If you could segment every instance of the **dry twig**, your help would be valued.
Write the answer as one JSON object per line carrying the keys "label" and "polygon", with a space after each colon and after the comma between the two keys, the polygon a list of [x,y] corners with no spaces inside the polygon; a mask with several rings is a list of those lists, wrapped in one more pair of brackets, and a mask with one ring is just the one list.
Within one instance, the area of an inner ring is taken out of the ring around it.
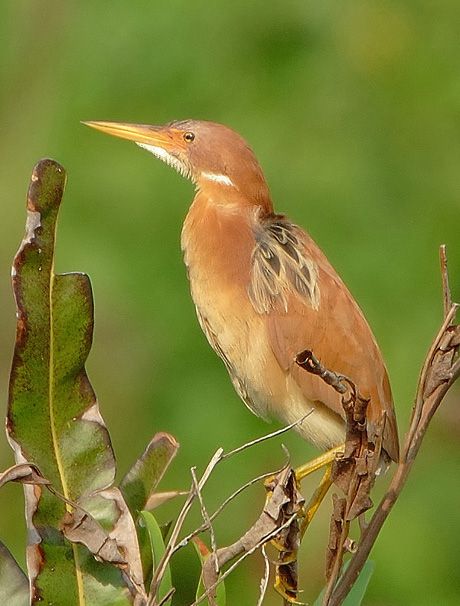
{"label": "dry twig", "polygon": [[264,573],[260,583],[260,592],[258,601],[256,606],[262,606],[267,590],[269,581],[270,573],[270,564],[265,548],[265,544],[261,548],[261,552],[264,559]]}
{"label": "dry twig", "polygon": [[[327,606],[340,606],[356,580],[385,521],[404,486],[422,442],[431,419],[447,392],[460,374],[460,361],[458,357],[458,350],[460,342],[460,327],[453,322],[458,306],[453,303],[442,326],[428,354],[420,379],[415,406],[413,410],[409,431],[405,440],[400,461],[387,491],[375,511],[358,544],[356,552],[351,559],[348,567],[337,584]],[[427,391],[427,385],[431,385]]]}
{"label": "dry twig", "polygon": [[[447,271],[447,260],[445,248],[443,245],[440,250],[441,270],[443,293],[444,321],[427,354],[420,376],[409,428],[404,443],[399,463],[387,491],[377,507],[369,523],[362,528],[362,533],[347,568],[339,579],[338,557],[336,558],[333,572],[329,580],[323,604],[327,606],[340,606],[358,577],[381,529],[393,506],[402,491],[429,425],[431,419],[448,391],[460,375],[460,360],[459,356],[460,338],[460,326],[454,322],[459,305],[452,302]],[[351,493],[355,492],[354,473],[346,493],[346,499],[335,500],[333,520],[338,526],[330,532],[332,539],[340,537],[338,545],[334,546],[343,558],[344,544],[343,537],[347,534],[344,530],[344,526],[350,518],[347,514]],[[378,432],[374,444],[377,448],[374,454],[378,455],[384,419]],[[359,458],[356,458],[355,472],[359,470]],[[372,482],[373,472],[368,467],[369,477]],[[374,466],[379,458],[374,456]]]}
{"label": "dry twig", "polygon": [[[170,538],[166,546],[164,554],[155,571],[151,581],[147,606],[157,606],[156,595],[163,576],[172,556],[195,536],[201,532],[212,528],[211,523],[231,501],[239,495],[243,490],[261,479],[272,476],[272,472],[251,480],[241,487],[225,500],[211,516],[207,513],[201,493],[204,486],[217,464],[257,444],[281,435],[302,422],[310,412],[295,422],[276,431],[251,441],[225,454],[222,448],[218,449],[208,464],[200,480],[196,479],[196,472],[192,468],[192,485],[184,504],[173,527]],[[268,527],[256,528],[260,518],[252,528],[238,541],[234,545],[245,538],[255,540],[257,547],[250,548],[250,553],[246,552],[241,559],[243,559],[255,551],[271,538],[272,534],[279,532],[285,527],[285,516],[282,521]],[[183,539],[179,541],[179,535],[195,499],[199,500],[204,521],[203,525],[188,535]],[[212,592],[220,580],[226,577],[237,566],[233,565],[217,580],[218,572],[222,565],[220,558],[215,556],[207,560],[212,563],[216,580],[208,585],[203,574],[203,579],[207,590],[205,596],[209,597],[212,604]],[[258,533],[261,530],[270,535],[265,542]],[[285,465],[275,477],[279,476],[288,469]],[[240,552],[236,551],[233,556],[225,560],[225,563],[237,556]],[[213,553],[215,553],[217,548],[214,540],[212,537]]]}

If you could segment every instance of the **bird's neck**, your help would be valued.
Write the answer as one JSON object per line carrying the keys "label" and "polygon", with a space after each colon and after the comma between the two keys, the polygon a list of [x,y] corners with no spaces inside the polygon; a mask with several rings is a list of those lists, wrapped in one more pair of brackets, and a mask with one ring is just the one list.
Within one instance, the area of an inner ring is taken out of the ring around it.
{"label": "bird's neck", "polygon": [[218,172],[201,172],[196,181],[197,193],[192,205],[213,204],[219,207],[231,209],[235,211],[239,209],[243,214],[246,209],[258,209],[264,214],[273,214],[273,207],[268,186],[259,165],[248,167],[244,163],[224,173]]}
{"label": "bird's neck", "polygon": [[255,243],[254,233],[256,224],[262,217],[272,213],[272,207],[269,198],[264,205],[255,205],[236,192],[224,192],[220,195],[206,191],[200,190],[195,197],[183,225],[181,241],[185,262],[188,268],[191,281],[204,279],[221,280],[225,282],[233,282],[235,271],[248,272],[251,257]]}

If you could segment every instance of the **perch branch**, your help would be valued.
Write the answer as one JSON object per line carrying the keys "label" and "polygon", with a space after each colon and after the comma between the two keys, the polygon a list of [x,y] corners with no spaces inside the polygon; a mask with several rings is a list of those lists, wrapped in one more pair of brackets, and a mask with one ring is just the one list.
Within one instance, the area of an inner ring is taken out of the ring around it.
{"label": "perch branch", "polygon": [[428,353],[421,373],[409,428],[404,443],[401,457],[388,489],[375,511],[369,523],[363,532],[348,566],[335,587],[327,603],[328,606],[339,606],[347,596],[363,567],[383,525],[405,484],[431,420],[447,392],[460,375],[460,361],[458,354],[460,343],[460,326],[454,322],[459,305],[452,303],[447,272],[447,259],[444,245],[440,250],[444,311],[445,319]]}
{"label": "perch branch", "polygon": [[[328,579],[323,602],[324,606],[339,606],[348,594],[357,578],[384,523],[399,495],[406,481],[430,421],[447,392],[460,375],[460,359],[458,355],[460,344],[460,326],[453,323],[459,306],[452,302],[448,277],[446,247],[440,246],[441,276],[443,295],[444,321],[428,352],[420,375],[410,424],[396,471],[386,492],[367,526],[361,527],[361,538],[353,547],[353,555],[347,569],[339,580],[344,553],[347,549],[350,521],[373,505],[368,494],[374,482],[382,444],[385,416],[380,419],[373,436],[368,436],[365,415],[368,402],[361,396],[351,380],[324,367],[310,350],[302,351],[296,358],[297,364],[309,372],[320,377],[329,385],[342,395],[342,403],[345,412],[347,432],[344,457],[334,463],[333,479],[345,492],[345,498],[338,498],[335,494],[328,551],[327,575]],[[347,390],[351,394],[346,397]]]}

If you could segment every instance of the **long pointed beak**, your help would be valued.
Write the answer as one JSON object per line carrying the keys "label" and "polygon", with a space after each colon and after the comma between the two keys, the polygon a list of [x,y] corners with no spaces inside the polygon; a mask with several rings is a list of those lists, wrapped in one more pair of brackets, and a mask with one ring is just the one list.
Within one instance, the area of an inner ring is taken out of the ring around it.
{"label": "long pointed beak", "polygon": [[156,126],[137,124],[98,121],[83,121],[82,123],[95,129],[110,135],[133,141],[139,144],[143,144],[162,148],[168,151],[173,151],[177,146],[178,142],[171,128],[164,126]]}

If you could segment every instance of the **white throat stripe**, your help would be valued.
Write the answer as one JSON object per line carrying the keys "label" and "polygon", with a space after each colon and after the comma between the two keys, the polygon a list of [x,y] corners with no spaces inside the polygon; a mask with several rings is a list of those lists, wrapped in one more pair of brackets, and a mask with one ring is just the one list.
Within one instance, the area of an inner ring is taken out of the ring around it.
{"label": "white throat stripe", "polygon": [[156,157],[164,161],[165,163],[174,168],[183,176],[187,178],[191,178],[189,167],[178,159],[177,157],[169,153],[164,149],[160,147],[139,142],[136,142],[137,145],[153,154]]}
{"label": "white throat stripe", "polygon": [[216,182],[225,185],[230,186],[234,186],[234,184],[230,178],[228,176],[221,174],[205,172],[202,172],[201,175],[202,178]]}
{"label": "white throat stripe", "polygon": [[163,148],[143,143],[137,142],[135,143],[141,148],[145,149],[156,156],[157,157],[165,161],[170,161],[171,159],[171,155],[166,152]]}

